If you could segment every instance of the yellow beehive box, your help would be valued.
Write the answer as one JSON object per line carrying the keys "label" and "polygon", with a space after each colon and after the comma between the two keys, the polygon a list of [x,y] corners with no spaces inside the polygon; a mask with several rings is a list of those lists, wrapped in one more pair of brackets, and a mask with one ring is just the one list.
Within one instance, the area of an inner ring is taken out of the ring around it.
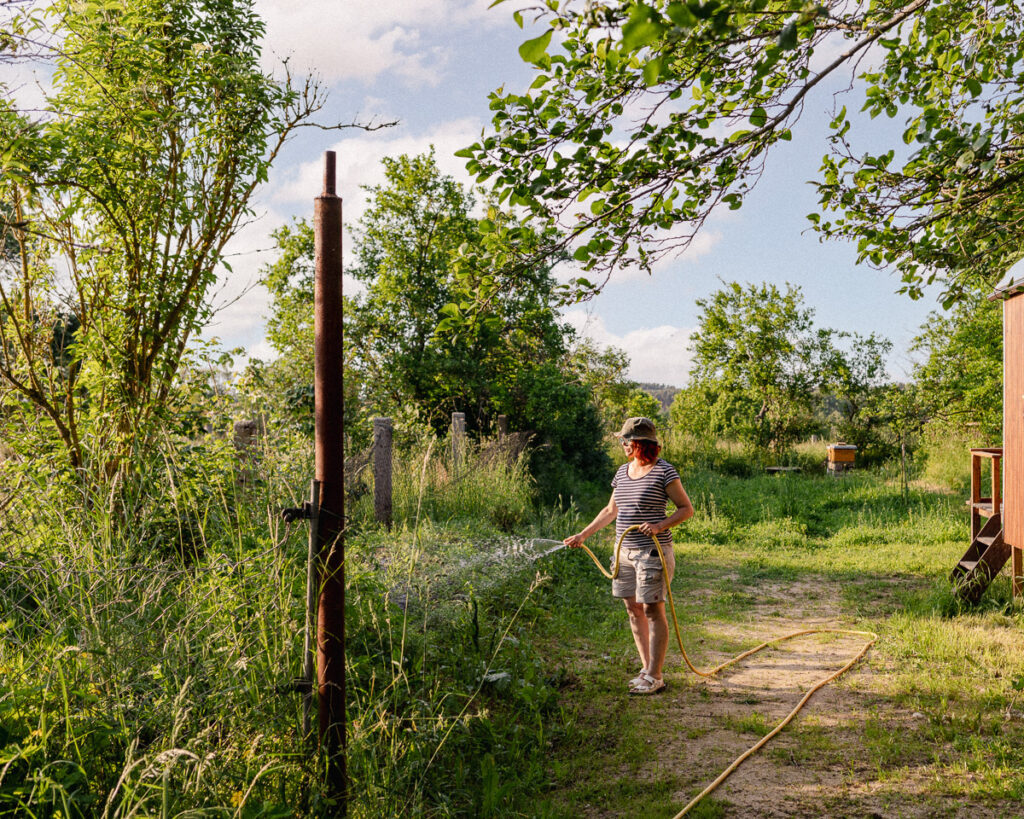
{"label": "yellow beehive box", "polygon": [[828,470],[831,472],[845,471],[854,467],[857,449],[855,445],[847,444],[843,442],[828,445],[827,450],[827,458]]}

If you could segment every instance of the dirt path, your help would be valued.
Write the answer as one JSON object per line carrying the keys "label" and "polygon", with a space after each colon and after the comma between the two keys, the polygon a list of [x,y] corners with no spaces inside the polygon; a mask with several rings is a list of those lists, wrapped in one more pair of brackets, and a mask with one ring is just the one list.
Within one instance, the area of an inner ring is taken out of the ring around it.
{"label": "dirt path", "polygon": [[[887,702],[892,671],[876,651],[842,677],[815,694],[794,722],[737,770],[693,815],[732,817],[934,817],[991,817],[1008,815],[1006,804],[987,807],[938,793],[933,786],[939,773],[932,758],[903,754],[892,771],[881,766],[867,746],[899,745],[902,732],[914,731],[921,716]],[[837,670],[860,651],[866,639],[858,636],[826,634],[801,637],[761,652],[710,679],[696,678],[683,667],[673,635],[666,671],[667,691],[655,698],[620,698],[616,707],[627,709],[639,725],[637,733],[652,749],[645,755],[619,751],[618,770],[609,772],[613,787],[646,781],[665,792],[656,815],[673,816],[743,752],[779,723],[813,684]],[[808,628],[850,628],[842,616],[842,586],[817,578],[800,582],[763,584],[745,622],[704,621],[707,638],[686,646],[698,668],[709,668],[760,642]],[[626,816],[619,805],[591,803],[585,806],[584,815],[596,817]],[[594,710],[586,718],[599,721],[604,715]]]}

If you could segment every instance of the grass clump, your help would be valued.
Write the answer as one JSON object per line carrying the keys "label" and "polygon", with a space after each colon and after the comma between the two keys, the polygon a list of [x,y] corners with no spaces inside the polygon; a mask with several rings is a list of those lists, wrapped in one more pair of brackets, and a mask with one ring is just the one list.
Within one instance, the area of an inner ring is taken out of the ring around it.
{"label": "grass clump", "polygon": [[[87,491],[72,480],[22,471],[21,484],[34,486],[6,511],[0,546],[0,816],[294,816],[334,815],[313,740],[303,731],[301,695],[293,682],[301,676],[307,541],[306,526],[282,524],[279,509],[300,504],[311,469],[308,454],[291,440],[266,438],[240,462],[232,446],[212,437],[200,445],[170,446],[153,466],[139,464],[136,483],[105,494]],[[560,537],[579,524],[574,507],[538,513],[522,463],[469,453],[464,473],[447,470],[443,457],[428,446],[402,461],[413,465],[399,474],[395,526],[390,532],[376,525],[356,485],[346,546],[349,812],[352,816],[446,815],[502,816],[510,804],[528,811],[535,794],[549,786],[549,754],[573,732],[573,715],[564,710],[558,693],[573,680],[568,670],[541,653],[555,600],[576,594],[578,578],[568,571],[555,580],[528,558],[553,544],[535,538],[551,532]]]}

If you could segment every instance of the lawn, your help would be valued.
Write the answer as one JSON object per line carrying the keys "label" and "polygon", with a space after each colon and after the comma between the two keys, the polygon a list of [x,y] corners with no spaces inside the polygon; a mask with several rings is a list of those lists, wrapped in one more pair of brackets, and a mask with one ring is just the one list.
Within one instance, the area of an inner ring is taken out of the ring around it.
{"label": "lawn", "polygon": [[[420,478],[396,507],[412,509],[391,531],[355,518],[346,544],[349,816],[460,817],[674,816],[739,754],[771,730],[813,682],[841,666],[864,645],[860,638],[829,634],[799,639],[754,656],[708,680],[692,676],[670,646],[666,692],[653,698],[628,698],[625,683],[638,670],[625,612],[585,553],[550,549],[591,515],[598,496],[585,508],[533,509],[522,467],[501,466],[475,488],[427,469],[427,455],[410,466]],[[223,494],[209,493],[167,513],[191,526],[193,549],[186,560],[161,551],[151,523],[113,526],[99,506],[31,507],[4,536],[0,578],[0,816],[139,816],[276,817],[336,815],[311,738],[302,731],[301,698],[294,682],[301,668],[306,529],[277,523],[276,506],[302,483],[303,463],[289,464],[255,487],[240,487],[227,475]],[[914,486],[906,495],[884,473],[857,473],[839,480],[803,475],[732,477],[693,468],[683,475],[697,515],[674,532],[678,563],[674,589],[683,639],[694,662],[706,669],[768,638],[809,627],[869,630],[880,637],[863,662],[815,695],[794,722],[692,811],[694,816],[1016,816],[1024,787],[1024,640],[1006,578],[1000,578],[973,609],[957,605],[945,577],[967,544],[967,516],[960,495]],[[588,542],[607,560],[612,540],[607,531]]]}
{"label": "lawn", "polygon": [[[673,587],[685,646],[698,666],[706,668],[764,640],[801,628],[826,627],[871,630],[880,636],[864,662],[814,696],[795,722],[690,814],[697,816],[1016,816],[1024,789],[1024,645],[1020,615],[1010,602],[1008,579],[1000,577],[976,609],[964,610],[950,593],[946,576],[966,546],[968,534],[963,498],[942,491],[912,488],[907,496],[881,475],[861,473],[837,480],[789,474],[742,479],[698,472],[684,478],[698,513],[675,532],[677,571]],[[637,662],[625,616],[594,570],[593,597],[565,632],[558,655],[578,680],[566,697],[577,715],[580,737],[554,757],[556,814],[673,816],[738,755],[785,716],[812,682],[842,666],[864,644],[861,638],[831,635],[807,637],[757,655],[707,681],[686,672],[673,640],[667,665],[668,690],[657,698],[628,698],[624,690]],[[548,571],[582,556],[560,553]]]}

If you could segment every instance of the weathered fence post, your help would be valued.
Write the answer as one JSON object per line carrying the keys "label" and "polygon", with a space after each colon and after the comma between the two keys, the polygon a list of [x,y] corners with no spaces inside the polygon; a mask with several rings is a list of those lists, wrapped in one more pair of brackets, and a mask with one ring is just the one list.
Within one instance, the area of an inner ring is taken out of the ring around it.
{"label": "weathered fence post", "polygon": [[504,438],[509,434],[508,416],[504,414],[497,415],[497,427],[499,440]]}
{"label": "weathered fence post", "polygon": [[374,418],[373,423],[373,462],[375,519],[389,528],[392,524],[393,502],[392,475],[392,455],[393,431],[391,418]]}
{"label": "weathered fence post", "polygon": [[256,478],[255,463],[258,457],[258,446],[262,423],[256,420],[234,421],[233,428],[233,443],[237,454],[238,468],[236,472],[236,482],[240,485],[248,485],[253,483]]}
{"label": "weathered fence post", "polygon": [[456,470],[460,469],[463,465],[465,456],[465,413],[461,412],[452,412],[452,451],[453,463]]}
{"label": "weathered fence post", "polygon": [[315,199],[315,470],[320,489],[317,532],[320,583],[317,637],[317,670],[319,733],[321,748],[325,755],[327,792],[335,801],[332,815],[345,816],[347,808],[345,750],[344,555],[344,504],[345,496],[344,435],[342,248],[342,202],[335,192],[335,153],[330,151],[325,154],[323,193]]}

